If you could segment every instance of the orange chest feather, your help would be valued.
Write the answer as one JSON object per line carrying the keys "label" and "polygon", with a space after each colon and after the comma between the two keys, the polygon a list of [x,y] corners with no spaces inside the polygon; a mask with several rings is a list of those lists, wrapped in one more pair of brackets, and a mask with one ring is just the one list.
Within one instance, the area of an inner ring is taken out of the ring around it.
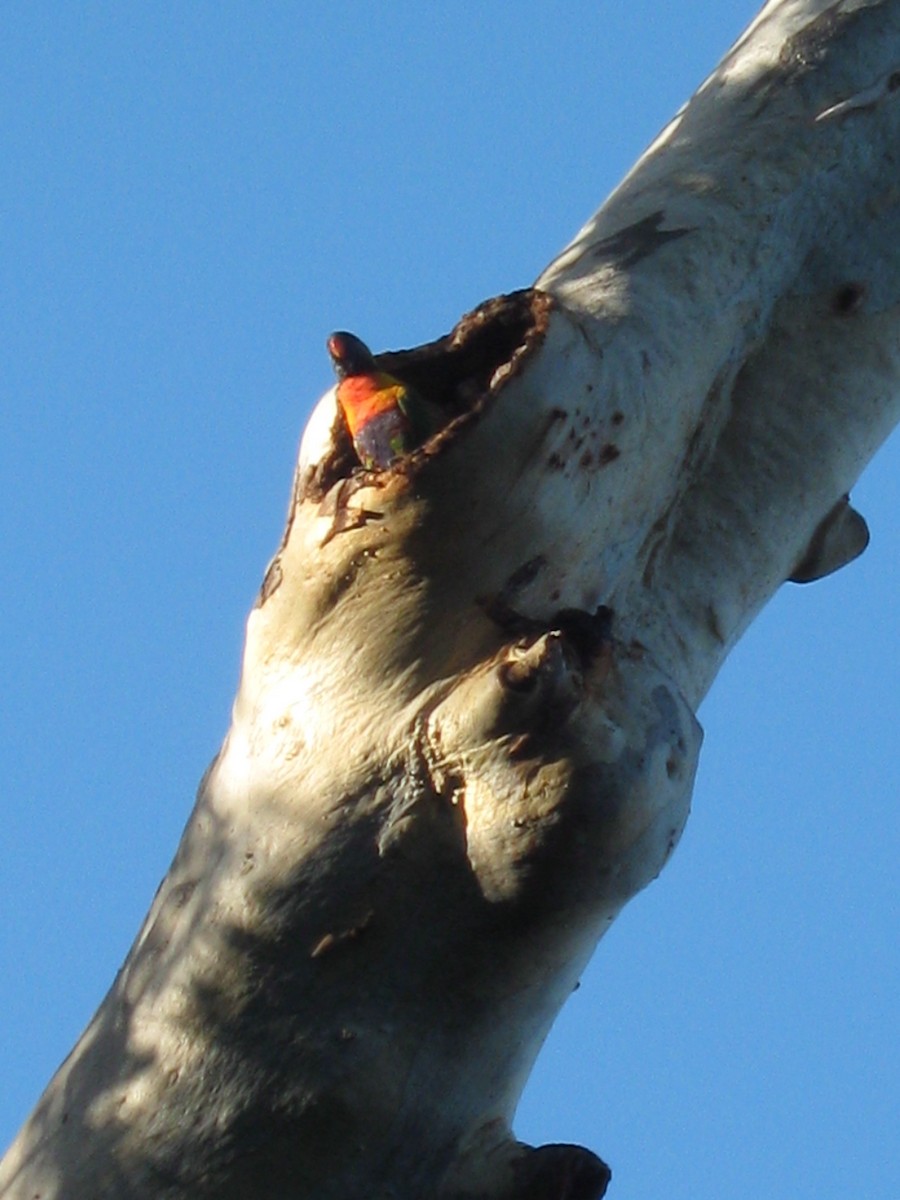
{"label": "orange chest feather", "polygon": [[374,417],[383,412],[397,407],[406,392],[404,385],[390,375],[381,373],[370,376],[353,376],[343,380],[338,387],[337,395],[352,438]]}

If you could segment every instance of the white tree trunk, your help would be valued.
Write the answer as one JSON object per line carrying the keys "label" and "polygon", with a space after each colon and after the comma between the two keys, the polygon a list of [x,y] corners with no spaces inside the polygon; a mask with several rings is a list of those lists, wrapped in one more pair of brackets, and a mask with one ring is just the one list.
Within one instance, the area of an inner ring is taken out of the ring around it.
{"label": "white tree trunk", "polygon": [[625,902],[660,872],[686,821],[701,735],[693,713],[734,641],[782,582],[833,571],[865,547],[865,526],[844,497],[897,418],[900,404],[900,0],[773,0],[618,189],[530,290],[487,302],[440,342],[380,360],[444,408],[448,424],[434,440],[387,472],[359,472],[328,393],[305,435],[285,536],[251,616],[231,731],[206,776],[172,868],[110,993],[0,1166],[2,1200],[384,1198],[585,1198],[602,1195],[608,1175],[601,1161],[579,1147],[524,1148],[508,1127],[536,1051],[596,942]]}

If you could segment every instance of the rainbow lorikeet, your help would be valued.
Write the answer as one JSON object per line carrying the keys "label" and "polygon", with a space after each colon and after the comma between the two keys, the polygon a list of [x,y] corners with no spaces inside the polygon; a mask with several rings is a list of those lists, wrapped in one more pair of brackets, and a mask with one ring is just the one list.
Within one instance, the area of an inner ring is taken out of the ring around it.
{"label": "rainbow lorikeet", "polygon": [[327,338],[327,348],[338,378],[337,399],[360,462],[368,469],[384,469],[400,457],[411,452],[437,430],[438,425],[432,410],[415,391],[398,379],[378,369],[371,351],[357,336],[340,330]]}

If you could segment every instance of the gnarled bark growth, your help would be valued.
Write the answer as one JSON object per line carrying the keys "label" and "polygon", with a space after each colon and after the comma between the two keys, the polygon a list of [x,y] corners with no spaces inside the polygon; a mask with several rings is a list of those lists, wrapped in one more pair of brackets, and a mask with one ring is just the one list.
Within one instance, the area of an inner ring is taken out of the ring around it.
{"label": "gnarled bark growth", "polygon": [[171,870],[109,995],[0,1166],[2,1200],[354,1197],[533,1198],[601,1196],[609,1174],[597,1157],[577,1147],[523,1148],[508,1127],[535,1053],[597,940],[625,902],[660,871],[684,827],[701,738],[694,711],[736,638],[785,578],[814,579],[846,563],[864,547],[868,533],[845,495],[897,419],[900,376],[900,216],[896,148],[900,143],[900,3],[773,0],[589,224],[530,289],[487,302],[435,344],[379,359],[445,413],[443,430],[388,471],[359,470],[330,392],[319,404],[304,439],[285,536],[251,615],[233,725],[205,779]]}

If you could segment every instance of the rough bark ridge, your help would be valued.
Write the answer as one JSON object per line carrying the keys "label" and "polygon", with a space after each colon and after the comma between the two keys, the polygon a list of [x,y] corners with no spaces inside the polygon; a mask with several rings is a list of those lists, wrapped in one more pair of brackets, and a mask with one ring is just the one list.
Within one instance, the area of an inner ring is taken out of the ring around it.
{"label": "rough bark ridge", "polygon": [[330,393],[319,404],[304,439],[286,533],[248,623],[244,668],[230,733],[206,777],[171,870],[109,995],[0,1166],[2,1200],[182,1198],[584,1200],[604,1194],[609,1173],[597,1157],[577,1147],[520,1147],[508,1126],[536,1051],[597,940],[624,903],[660,871],[684,826],[701,738],[694,711],[733,642],[785,578],[814,579],[846,563],[866,545],[866,528],[845,495],[899,416],[900,313],[900,1],[771,2],[619,188],[531,289],[489,301],[437,343],[380,359],[444,410],[444,430],[388,471],[360,471]]}

